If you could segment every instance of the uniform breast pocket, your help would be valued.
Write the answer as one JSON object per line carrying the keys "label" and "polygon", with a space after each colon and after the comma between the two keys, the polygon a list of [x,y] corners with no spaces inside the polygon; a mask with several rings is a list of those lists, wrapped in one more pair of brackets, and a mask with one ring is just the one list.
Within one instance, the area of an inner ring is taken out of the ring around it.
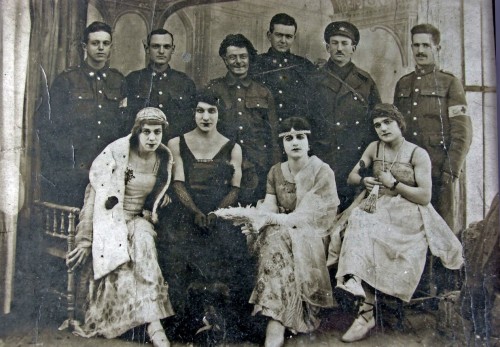
{"label": "uniform breast pocket", "polygon": [[94,99],[94,94],[91,90],[85,89],[73,89],[69,91],[71,101],[86,101]]}
{"label": "uniform breast pocket", "polygon": [[447,104],[446,99],[447,93],[447,89],[442,87],[434,87],[432,88],[422,88],[420,95],[421,97],[419,100],[419,107],[421,107],[421,110],[420,114],[426,114],[445,115],[447,111]]}
{"label": "uniform breast pocket", "polygon": [[121,89],[119,88],[105,88],[104,91],[105,96],[107,100],[112,101],[119,101],[123,98],[121,94]]}
{"label": "uniform breast pocket", "polygon": [[267,116],[267,114],[269,106],[267,100],[268,99],[257,97],[247,97],[245,101],[245,107],[249,110],[253,112],[256,112],[260,113],[263,118]]}
{"label": "uniform breast pocket", "polygon": [[444,143],[444,136],[440,134],[429,134],[428,137],[427,141],[429,146],[432,147],[443,147]]}

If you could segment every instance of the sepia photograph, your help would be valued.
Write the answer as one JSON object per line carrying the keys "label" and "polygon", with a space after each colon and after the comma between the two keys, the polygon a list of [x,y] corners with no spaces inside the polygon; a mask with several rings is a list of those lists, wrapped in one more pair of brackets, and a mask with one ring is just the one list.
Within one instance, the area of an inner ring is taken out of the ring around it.
{"label": "sepia photograph", "polygon": [[239,346],[243,347],[354,346],[500,346],[499,179],[495,9],[495,0],[1,0],[0,197],[0,346],[115,346],[194,347]]}

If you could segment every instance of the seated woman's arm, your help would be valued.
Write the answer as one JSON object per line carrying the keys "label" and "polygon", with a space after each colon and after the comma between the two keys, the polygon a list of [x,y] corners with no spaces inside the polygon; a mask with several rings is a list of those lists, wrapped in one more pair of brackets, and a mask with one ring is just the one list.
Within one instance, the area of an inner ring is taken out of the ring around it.
{"label": "seated woman's arm", "polygon": [[[417,148],[414,155],[412,163],[414,167],[415,178],[417,186],[413,187],[402,183],[398,183],[395,188],[394,191],[410,201],[422,205],[426,205],[430,203],[432,191],[431,168],[431,162],[428,154],[423,148]],[[390,189],[394,184],[394,178],[390,172],[382,172],[379,179],[385,187]]]}
{"label": "seated woman's arm", "polygon": [[[360,162],[363,161],[365,167],[369,168],[372,164],[375,154],[377,145],[377,141],[376,141],[369,144],[365,150],[360,160],[349,174],[347,182],[350,185],[361,185],[365,187],[369,191],[373,190],[374,185],[381,184],[375,177],[362,177],[359,172],[360,172],[361,166]],[[344,184],[344,182],[340,182],[340,184]]]}
{"label": "seated woman's arm", "polygon": [[79,215],[79,222],[76,228],[76,235],[75,239],[76,243],[75,248],[67,254],[66,261],[67,266],[73,270],[86,261],[91,252],[91,249],[93,237],[93,217],[95,197],[95,191],[90,184],[88,184],[85,193],[84,204]]}
{"label": "seated woman's arm", "polygon": [[172,153],[174,162],[173,173],[173,182],[172,186],[176,195],[183,205],[187,208],[193,213],[194,217],[194,223],[198,226],[202,228],[206,228],[207,224],[207,218],[205,214],[197,207],[188,191],[185,186],[185,176],[182,157],[180,156],[179,136],[168,141],[167,147],[169,148]]}
{"label": "seated woman's arm", "polygon": [[[237,202],[240,189],[240,185],[242,176],[242,168],[241,170],[242,162],[242,152],[241,147],[237,144],[235,144],[231,153],[231,158],[230,163],[233,167],[234,171],[231,181],[231,189],[227,195],[222,199],[217,208],[225,208],[233,205]],[[213,223],[215,216],[212,217],[213,214],[210,214],[209,219],[209,225]]]}

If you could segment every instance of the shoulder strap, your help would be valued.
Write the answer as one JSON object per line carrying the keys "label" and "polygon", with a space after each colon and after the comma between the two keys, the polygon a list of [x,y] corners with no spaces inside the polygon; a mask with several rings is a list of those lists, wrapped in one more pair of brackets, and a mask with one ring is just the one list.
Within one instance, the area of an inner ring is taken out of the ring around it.
{"label": "shoulder strap", "polygon": [[380,157],[379,156],[379,149],[381,141],[379,140],[377,143],[376,158]]}
{"label": "shoulder strap", "polygon": [[415,145],[414,149],[412,150],[410,158],[409,163],[413,164],[412,161],[413,161],[413,157],[415,152],[418,147],[418,146]]}
{"label": "shoulder strap", "polygon": [[323,70],[325,71],[331,76],[338,81],[356,96],[357,96],[360,101],[366,106],[368,106],[368,104],[364,97],[360,94],[353,88],[347,83],[344,81],[338,76],[326,68]]}

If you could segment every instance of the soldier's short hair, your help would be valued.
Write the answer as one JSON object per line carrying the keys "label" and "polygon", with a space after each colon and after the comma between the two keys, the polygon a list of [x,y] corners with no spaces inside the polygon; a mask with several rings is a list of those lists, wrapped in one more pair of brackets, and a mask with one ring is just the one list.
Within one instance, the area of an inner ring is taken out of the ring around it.
{"label": "soldier's short hair", "polygon": [[403,116],[399,110],[395,105],[387,103],[379,103],[374,106],[370,113],[370,116],[372,120],[376,118],[385,117],[392,119],[397,122],[400,129],[403,134],[406,129],[406,122]]}
{"label": "soldier's short hair", "polygon": [[297,24],[295,19],[289,15],[285,13],[278,13],[272,17],[269,27],[269,32],[273,33],[274,29],[274,25],[279,24],[288,26],[292,26],[293,25],[295,29],[295,33],[297,30]]}
{"label": "soldier's short hair", "polygon": [[244,35],[240,34],[228,34],[221,43],[219,49],[219,57],[225,58],[226,53],[229,46],[234,46],[240,48],[246,48],[248,52],[251,63],[257,54],[257,50],[256,50],[251,42]]}
{"label": "soldier's short hair", "polygon": [[85,29],[83,33],[83,43],[87,44],[89,39],[89,35],[90,33],[103,31],[109,33],[110,36],[112,41],[112,28],[107,24],[103,22],[95,21],[94,21],[86,28]]}
{"label": "soldier's short hair", "polygon": [[172,46],[174,43],[174,37],[172,33],[167,30],[163,28],[159,28],[152,31],[150,33],[147,37],[147,46],[149,47],[152,35],[169,35],[172,39]]}
{"label": "soldier's short hair", "polygon": [[415,26],[411,29],[411,35],[413,40],[413,35],[418,34],[430,34],[433,42],[435,45],[439,45],[440,41],[440,32],[436,27],[432,25],[427,23],[422,23],[424,24],[419,24]]}

